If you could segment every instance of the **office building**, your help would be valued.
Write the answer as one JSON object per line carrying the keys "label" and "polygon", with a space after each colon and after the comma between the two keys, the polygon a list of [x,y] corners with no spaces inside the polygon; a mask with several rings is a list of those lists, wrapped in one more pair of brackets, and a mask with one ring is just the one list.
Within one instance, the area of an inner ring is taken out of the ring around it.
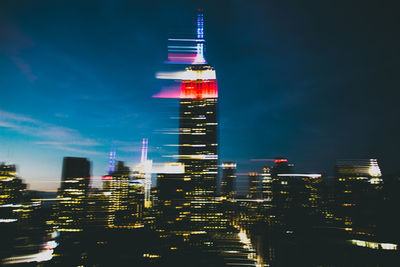
{"label": "office building", "polygon": [[272,185],[271,168],[267,166],[265,166],[262,168],[262,172],[260,173],[261,179],[261,198],[266,200],[271,201],[272,199]]}
{"label": "office building", "polygon": [[187,67],[181,81],[180,109],[179,116],[179,162],[184,164],[185,171],[184,178],[189,181],[189,187],[185,193],[185,197],[190,201],[191,214],[191,221],[199,227],[209,229],[215,228],[216,218],[222,214],[216,212],[217,206],[216,198],[218,169],[218,149],[217,132],[218,126],[217,113],[218,93],[216,76],[215,71],[204,59],[204,48],[203,15],[199,13],[197,22],[198,23],[196,44],[197,50],[196,57],[191,66]]}
{"label": "office building", "polygon": [[[336,173],[335,192],[337,206],[335,209],[336,219],[345,227],[350,228],[357,225],[361,227],[366,220],[365,215],[366,210],[376,210],[376,207],[371,206],[379,203],[383,198],[383,181],[381,172],[378,163],[376,159],[358,159],[354,160],[338,160],[335,169]],[[373,217],[371,213],[368,217]]]}
{"label": "office building", "polygon": [[248,192],[247,197],[251,199],[256,199],[260,197],[260,185],[259,174],[256,172],[249,172],[248,175]]}
{"label": "office building", "polygon": [[58,204],[56,207],[55,227],[57,231],[74,232],[82,231],[86,224],[87,208],[87,198],[89,190],[91,166],[89,160],[85,158],[69,157],[65,157],[63,161],[61,185],[58,191]]}
{"label": "office building", "polygon": [[278,224],[290,227],[308,227],[315,223],[319,223],[322,216],[321,200],[322,174],[278,174],[277,177],[272,179],[272,198],[273,212],[277,220]]}
{"label": "office building", "polygon": [[234,198],[234,197],[236,193],[235,187],[236,173],[236,163],[232,162],[224,162],[222,165],[222,171],[221,192],[221,196],[230,199]]}
{"label": "office building", "polygon": [[273,178],[277,178],[278,174],[288,174],[292,173],[292,168],[293,166],[294,165],[289,163],[288,159],[284,158],[275,158],[274,163],[274,164],[271,169],[271,177]]}
{"label": "office building", "polygon": [[132,181],[130,169],[122,161],[118,161],[113,172],[106,176],[103,176],[103,193],[107,200],[107,227],[112,228],[126,228],[135,227],[135,224],[139,222],[142,210],[143,210],[143,184],[136,184],[136,181]]}
{"label": "office building", "polygon": [[0,205],[8,204],[19,203],[25,200],[26,189],[26,185],[22,181],[17,175],[16,166],[14,165],[7,165],[1,162],[0,167]]}

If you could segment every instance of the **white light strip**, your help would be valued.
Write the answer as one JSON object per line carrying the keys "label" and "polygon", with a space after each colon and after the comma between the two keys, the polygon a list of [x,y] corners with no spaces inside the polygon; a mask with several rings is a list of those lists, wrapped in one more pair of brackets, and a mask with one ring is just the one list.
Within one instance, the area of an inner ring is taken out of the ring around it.
{"label": "white light strip", "polygon": [[156,74],[156,78],[159,79],[165,79],[184,80],[212,80],[216,79],[216,75],[215,70],[198,70],[200,71],[186,70],[188,71],[168,72],[159,72]]}
{"label": "white light strip", "polygon": [[279,177],[306,177],[315,178],[319,178],[323,175],[319,174],[278,174]]}

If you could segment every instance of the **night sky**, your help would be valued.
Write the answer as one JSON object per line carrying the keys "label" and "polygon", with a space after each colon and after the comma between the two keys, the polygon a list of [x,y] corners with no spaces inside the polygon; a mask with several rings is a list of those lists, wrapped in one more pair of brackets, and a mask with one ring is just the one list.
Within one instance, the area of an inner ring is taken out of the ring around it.
{"label": "night sky", "polygon": [[398,7],[388,1],[369,3],[365,1],[270,1],[266,0],[160,1],[108,1],[0,0],[0,160],[18,165],[20,176],[29,184],[31,189],[56,190],[60,181],[62,156],[88,157],[93,162],[93,176],[100,176],[106,173],[110,146],[116,145],[118,159],[127,161],[130,166],[139,161],[141,138],[149,137],[149,157],[157,162],[172,161],[168,156],[176,154],[176,147],[165,145],[177,143],[177,135],[164,134],[178,127],[178,99],[151,98],[166,86],[164,81],[155,79],[156,72],[185,67],[166,65],[168,38],[176,36],[193,37],[197,8],[205,9],[206,60],[216,69],[219,87],[220,161],[238,161],[238,172],[258,171],[261,166],[270,162],[250,162],[249,159],[268,159],[276,157],[287,157],[299,172],[320,172],[332,174],[336,158],[378,158],[383,174],[399,171],[399,69],[399,24]]}

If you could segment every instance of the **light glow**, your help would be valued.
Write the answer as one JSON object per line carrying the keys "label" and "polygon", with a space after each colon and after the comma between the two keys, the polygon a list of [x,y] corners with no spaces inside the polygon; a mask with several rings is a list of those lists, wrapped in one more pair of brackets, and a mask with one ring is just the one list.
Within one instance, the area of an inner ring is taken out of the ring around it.
{"label": "light glow", "polygon": [[372,242],[368,241],[358,240],[352,239],[354,240],[349,240],[350,243],[357,246],[370,248],[373,249],[394,250],[397,250],[398,248],[397,244],[388,243]]}
{"label": "light glow", "polygon": [[[187,79],[189,80],[182,80],[181,87],[181,98],[186,98],[195,99],[202,98],[200,99],[207,98],[217,98],[218,96],[217,84],[215,79],[211,80],[191,80]],[[208,70],[204,71],[207,72]]]}

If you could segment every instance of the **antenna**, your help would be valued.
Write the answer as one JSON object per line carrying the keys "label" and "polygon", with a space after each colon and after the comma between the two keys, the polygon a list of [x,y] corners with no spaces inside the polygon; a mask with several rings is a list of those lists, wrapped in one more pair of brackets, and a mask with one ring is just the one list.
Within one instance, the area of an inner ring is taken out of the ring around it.
{"label": "antenna", "polygon": [[196,57],[193,63],[194,64],[205,64],[206,62],[205,58],[204,57],[204,45],[205,41],[204,36],[204,16],[202,12],[202,9],[198,9],[199,13],[197,16],[197,20],[196,45]]}
{"label": "antenna", "polygon": [[147,161],[148,144],[148,140],[147,138],[143,138],[142,144],[141,159],[141,163],[143,163]]}
{"label": "antenna", "polygon": [[111,174],[111,173],[115,172],[115,164],[116,148],[112,146],[111,147],[109,155],[109,168],[108,173]]}

